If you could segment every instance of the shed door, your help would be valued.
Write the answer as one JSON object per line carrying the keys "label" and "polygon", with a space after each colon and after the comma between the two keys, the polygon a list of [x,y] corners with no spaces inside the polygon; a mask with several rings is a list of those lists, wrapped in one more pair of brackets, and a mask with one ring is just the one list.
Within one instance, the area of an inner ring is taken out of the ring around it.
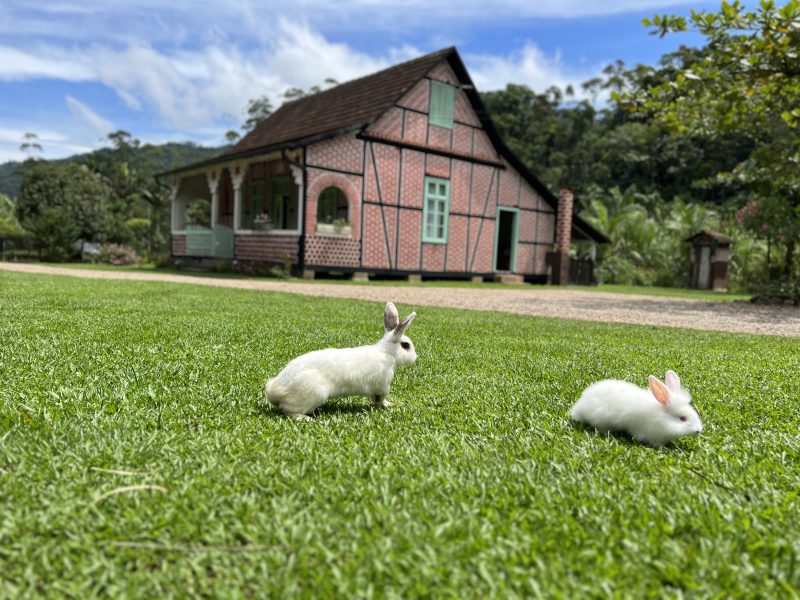
{"label": "shed door", "polygon": [[698,288],[701,289],[711,289],[711,250],[710,246],[701,246],[699,255]]}

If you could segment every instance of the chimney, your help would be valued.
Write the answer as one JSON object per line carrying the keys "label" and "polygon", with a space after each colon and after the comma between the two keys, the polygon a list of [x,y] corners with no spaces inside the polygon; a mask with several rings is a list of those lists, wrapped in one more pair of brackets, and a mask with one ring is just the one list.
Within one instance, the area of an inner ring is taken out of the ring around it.
{"label": "chimney", "polygon": [[547,261],[551,268],[550,277],[550,283],[554,285],[569,285],[569,251],[571,239],[572,218],[574,197],[573,191],[566,187],[562,187],[559,192],[559,198],[555,229],[555,241],[553,251],[547,254]]}
{"label": "chimney", "polygon": [[574,196],[573,191],[567,187],[562,187],[559,192],[559,198],[556,225],[555,240],[555,252],[568,255],[570,246]]}

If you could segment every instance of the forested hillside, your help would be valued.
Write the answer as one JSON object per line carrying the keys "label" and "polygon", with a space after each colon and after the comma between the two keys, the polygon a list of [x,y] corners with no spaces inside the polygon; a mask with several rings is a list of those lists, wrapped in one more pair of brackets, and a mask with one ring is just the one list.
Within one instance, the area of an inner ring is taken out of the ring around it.
{"label": "forested hillside", "polygon": [[[211,158],[221,152],[223,148],[210,148],[191,143],[181,143],[172,142],[162,145],[145,144],[131,149],[130,158],[130,165],[135,169],[144,173],[152,174]],[[4,194],[13,198],[18,195],[27,163],[13,161],[0,164],[0,194]],[[65,159],[51,162],[58,163],[66,163],[75,162],[89,165],[105,163],[113,160],[114,148],[104,148],[91,153],[76,155]]]}

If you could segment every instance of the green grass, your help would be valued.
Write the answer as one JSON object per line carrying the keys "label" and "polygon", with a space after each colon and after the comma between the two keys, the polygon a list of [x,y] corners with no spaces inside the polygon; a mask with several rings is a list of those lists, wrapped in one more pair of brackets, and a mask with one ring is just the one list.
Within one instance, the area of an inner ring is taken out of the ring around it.
{"label": "green grass", "polygon": [[[17,596],[369,597],[694,596],[791,596],[800,590],[800,447],[797,390],[800,385],[800,350],[795,340],[659,328],[567,322],[501,314],[400,306],[401,315],[414,308],[420,314],[409,331],[419,354],[417,364],[399,371],[392,387],[393,408],[379,412],[359,397],[335,400],[321,409],[314,423],[299,423],[277,416],[263,405],[262,383],[296,355],[319,347],[372,343],[381,331],[382,306],[372,303],[157,283],[84,280],[0,273],[0,597]],[[660,451],[572,426],[566,413],[585,385],[610,375],[644,383],[647,373],[663,374],[668,367],[679,371],[707,427],[702,434]],[[101,498],[120,486],[153,484],[165,489],[133,490]],[[100,472],[98,468],[142,472],[136,476]]]}
{"label": "green grass", "polygon": [[[752,296],[748,294],[720,292],[679,288],[632,286],[613,284],[607,284],[595,286],[582,286],[510,285],[491,282],[475,283],[457,280],[434,280],[419,282],[409,282],[402,280],[386,280],[356,281],[345,279],[324,279],[310,280],[290,277],[287,281],[302,283],[326,283],[348,285],[395,286],[414,287],[443,287],[485,289],[530,290],[572,290],[682,298],[710,301],[748,301]],[[222,278],[234,278],[239,279],[248,276],[232,273],[208,272],[193,272],[171,268],[157,268],[153,265],[135,266],[114,266],[106,264],[78,263],[53,263],[48,266],[93,270],[111,270],[136,271]]]}

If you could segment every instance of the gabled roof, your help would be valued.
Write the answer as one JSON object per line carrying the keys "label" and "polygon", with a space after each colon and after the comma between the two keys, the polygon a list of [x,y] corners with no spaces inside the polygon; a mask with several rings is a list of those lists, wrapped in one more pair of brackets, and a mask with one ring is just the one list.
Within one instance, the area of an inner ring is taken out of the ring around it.
{"label": "gabled roof", "polygon": [[734,242],[733,238],[722,233],[708,230],[703,230],[685,239],[685,241],[689,242],[694,240],[700,237],[707,237],[712,239],[719,243],[724,244],[730,244]]}
{"label": "gabled roof", "polygon": [[221,156],[226,157],[281,144],[300,141],[308,142],[318,137],[322,138],[360,129],[372,123],[382,115],[432,68],[456,49],[451,47],[391,67],[370,75],[346,82],[324,91],[284,104]]}

